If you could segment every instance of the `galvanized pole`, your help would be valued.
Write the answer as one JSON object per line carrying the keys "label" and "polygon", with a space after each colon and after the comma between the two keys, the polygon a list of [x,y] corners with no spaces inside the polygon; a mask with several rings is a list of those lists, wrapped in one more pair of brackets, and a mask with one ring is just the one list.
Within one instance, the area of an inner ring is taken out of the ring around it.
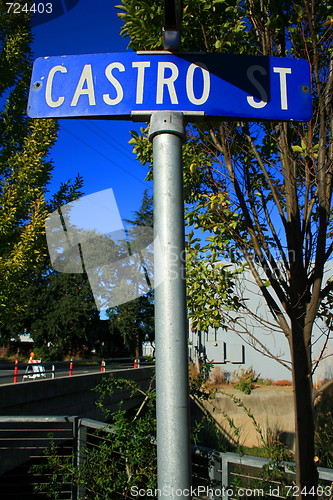
{"label": "galvanized pole", "polygon": [[154,224],[155,236],[158,240],[155,250],[154,263],[154,271],[156,287],[154,296],[155,308],[156,376],[157,457],[157,468],[159,497],[166,500],[190,499],[191,481],[191,464],[189,410],[188,361],[188,347],[185,276],[184,221],[183,179],[181,150],[184,134],[183,113],[166,111],[152,113],[149,136],[153,143],[154,209]]}

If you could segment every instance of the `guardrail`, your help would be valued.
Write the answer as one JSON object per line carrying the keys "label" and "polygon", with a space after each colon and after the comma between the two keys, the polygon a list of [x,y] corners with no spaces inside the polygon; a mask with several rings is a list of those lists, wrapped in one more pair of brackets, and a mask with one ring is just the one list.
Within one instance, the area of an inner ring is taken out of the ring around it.
{"label": "guardrail", "polygon": [[[288,497],[298,497],[299,493],[298,488],[294,483],[295,473],[295,464],[292,462],[281,461],[274,465],[279,468],[279,473],[284,473],[284,481],[270,478],[267,469],[264,475],[260,474],[264,466],[272,471],[272,465],[269,459],[260,457],[245,455],[229,452],[225,453],[205,448],[195,447],[195,455],[207,457],[208,465],[209,485],[206,491],[210,500],[231,500],[245,498],[274,498],[285,499]],[[322,468],[318,468],[318,472],[320,485],[315,492],[308,492],[308,496],[329,499],[333,499],[333,469]],[[283,497],[283,490],[288,495]]]}
{"label": "guardrail", "polygon": [[24,381],[39,380],[46,378],[51,378],[71,376],[81,373],[85,369],[91,373],[98,372],[104,372],[119,368],[139,368],[143,366],[150,366],[153,364],[142,357],[136,359],[132,357],[124,357],[120,358],[102,358],[91,360],[77,360],[73,359],[66,361],[51,361],[43,362],[42,360],[26,363],[21,363],[17,360],[12,363],[4,363],[0,364],[0,384],[7,383],[16,383]]}
{"label": "guardrail", "polygon": [[[32,464],[41,464],[46,459],[43,451],[50,445],[51,440],[58,445],[60,456],[72,457],[75,464],[79,465],[83,459],[83,451],[88,447],[96,447],[96,439],[100,443],[110,440],[110,434],[115,433],[115,428],[99,421],[71,416],[57,417],[0,417],[0,499],[11,490],[15,500],[40,498],[32,488],[37,484],[46,483],[45,477],[30,474],[29,469]],[[198,446],[192,446],[193,499],[230,500],[237,498],[278,498],[283,499],[281,482],[271,481],[269,487],[259,472],[270,463],[268,459],[233,453],[226,453]],[[333,469],[318,468],[322,498],[331,498],[333,493]],[[68,481],[61,485],[61,499],[66,500],[77,500],[83,498],[85,493],[83,487],[77,489]],[[279,466],[290,478],[290,496],[295,496],[296,490],[292,482],[294,473],[294,464],[280,461]],[[130,496],[122,497],[133,500]],[[102,429],[104,436],[99,433]],[[14,468],[14,473],[10,470]]]}

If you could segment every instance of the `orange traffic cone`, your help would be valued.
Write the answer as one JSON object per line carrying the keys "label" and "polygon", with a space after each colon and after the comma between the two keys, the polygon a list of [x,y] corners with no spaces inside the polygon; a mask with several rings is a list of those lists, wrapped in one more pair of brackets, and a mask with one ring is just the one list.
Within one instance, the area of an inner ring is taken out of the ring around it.
{"label": "orange traffic cone", "polygon": [[17,383],[18,379],[17,374],[18,376],[18,360],[16,357],[14,368],[14,376],[13,383]]}

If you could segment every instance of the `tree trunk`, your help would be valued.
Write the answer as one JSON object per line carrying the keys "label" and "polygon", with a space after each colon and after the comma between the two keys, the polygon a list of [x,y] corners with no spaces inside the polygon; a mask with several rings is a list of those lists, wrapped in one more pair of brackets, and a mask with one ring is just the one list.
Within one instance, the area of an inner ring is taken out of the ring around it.
{"label": "tree trunk", "polygon": [[315,434],[312,386],[311,367],[309,352],[308,347],[304,340],[304,335],[300,325],[297,321],[297,325],[292,325],[292,332],[290,344],[294,393],[295,423],[295,461],[297,465],[296,472],[297,497],[300,499],[308,499],[310,494],[312,499],[317,499],[316,495],[318,482],[318,474],[315,462],[315,448],[314,444]]}

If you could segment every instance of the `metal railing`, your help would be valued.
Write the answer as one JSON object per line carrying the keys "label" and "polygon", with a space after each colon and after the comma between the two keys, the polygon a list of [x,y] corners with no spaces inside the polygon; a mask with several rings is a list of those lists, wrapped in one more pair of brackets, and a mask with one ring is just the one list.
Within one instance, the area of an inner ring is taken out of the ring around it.
{"label": "metal railing", "polygon": [[[77,419],[69,417],[30,417],[0,417],[0,498],[8,500],[22,500],[42,498],[46,498],[42,493],[38,494],[35,491],[35,486],[47,485],[48,480],[47,476],[37,473],[31,474],[31,467],[46,464],[45,450],[49,448],[53,441],[57,446],[59,455],[65,457],[71,457],[76,447],[77,440],[76,423]],[[61,486],[59,498],[63,500],[74,500],[76,496],[71,483],[65,481]]]}
{"label": "metal railing", "polygon": [[[46,464],[45,450],[53,443],[57,448],[59,456],[65,457],[76,465],[80,465],[84,459],[84,449],[98,446],[102,443],[110,440],[110,434],[115,433],[115,428],[103,422],[73,416],[45,417],[28,417],[0,417],[0,499],[31,500],[45,497],[49,479],[45,473],[31,473],[31,466]],[[236,498],[284,498],[283,493],[282,482],[269,480],[262,474],[263,466],[269,467],[269,459],[219,451],[194,445],[192,452],[192,493],[194,499],[229,500]],[[333,469],[318,468],[320,482],[319,495],[326,499],[333,498]],[[63,500],[77,500],[84,497],[85,492],[84,487],[76,488],[68,478],[59,487],[59,498]],[[289,495],[294,497],[296,492],[293,485],[294,464],[287,462],[283,462],[278,465],[290,479]],[[39,494],[34,491],[36,485],[40,488]],[[123,497],[131,500],[131,496]]]}
{"label": "metal railing", "polygon": [[[269,459],[260,457],[245,455],[229,452],[225,453],[210,449],[199,447],[195,447],[195,453],[205,457],[208,468],[209,484],[206,489],[207,497],[211,500],[229,500],[245,498],[275,498],[286,499],[286,494],[290,497],[295,497],[299,494],[297,487],[294,483],[295,475],[295,464],[291,462],[286,462],[282,461],[275,464],[279,471],[279,476],[283,476],[283,480],[274,479],[273,464]],[[308,493],[309,497],[313,498],[317,492],[319,498],[333,499],[333,469],[322,468],[318,467],[319,481],[319,485],[316,492]],[[264,468],[266,469],[265,474],[261,474]],[[200,493],[200,487],[197,492]]]}

